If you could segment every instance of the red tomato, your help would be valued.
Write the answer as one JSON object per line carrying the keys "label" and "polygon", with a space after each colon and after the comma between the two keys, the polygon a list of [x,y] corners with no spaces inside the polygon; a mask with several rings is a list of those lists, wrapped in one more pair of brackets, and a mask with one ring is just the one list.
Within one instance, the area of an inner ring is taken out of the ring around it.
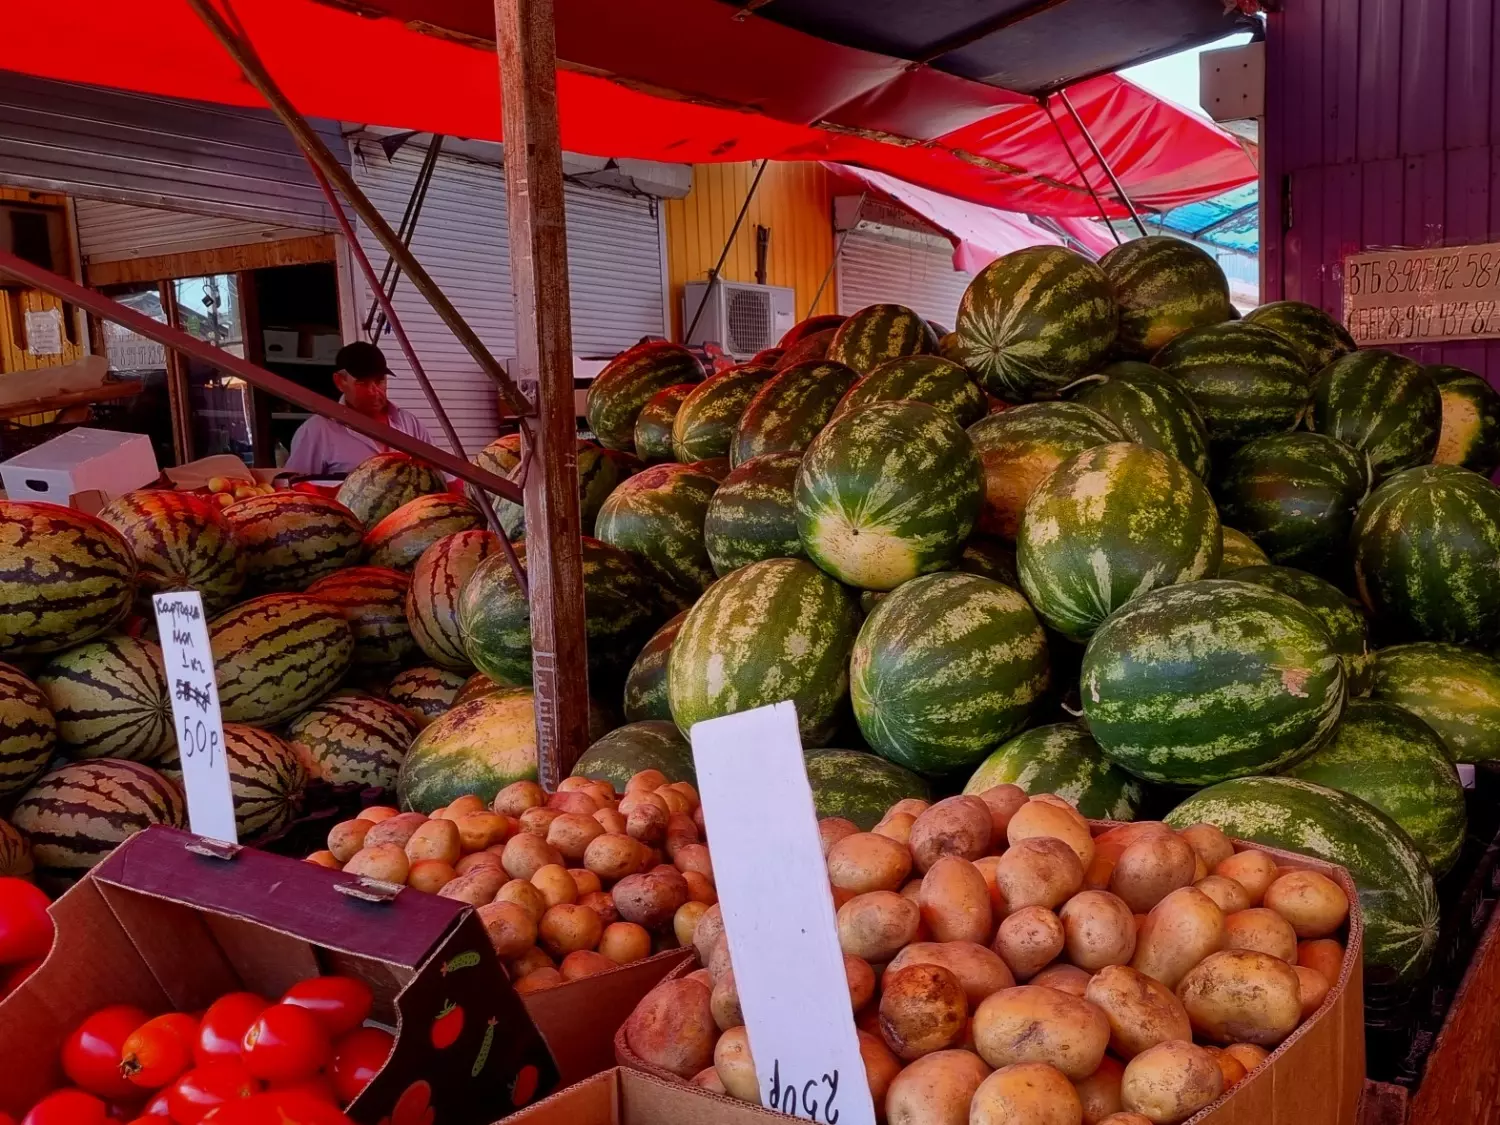
{"label": "red tomato", "polygon": [[333,1078],[325,1072],[297,1082],[272,1085],[269,1092],[289,1093],[296,1092],[304,1093],[331,1104],[339,1104],[339,1098]]}
{"label": "red tomato", "polygon": [[315,1074],[331,1061],[332,1051],[328,1035],[317,1017],[303,1008],[287,1004],[269,1006],[248,1029],[243,1040],[242,1058],[252,1074],[269,1082],[294,1083]]}
{"label": "red tomato", "polygon": [[22,1121],[22,1125],[107,1125],[108,1120],[106,1103],[93,1095],[77,1089],[63,1089],[48,1095],[35,1104]]}
{"label": "red tomato", "polygon": [[168,1088],[168,1104],[170,1117],[176,1125],[196,1125],[209,1110],[226,1103],[250,1097],[260,1091],[260,1085],[240,1060],[214,1060],[187,1071]]}
{"label": "red tomato", "polygon": [[44,892],[31,883],[17,877],[0,877],[0,965],[44,958],[52,946],[53,924],[47,909],[50,901]]}
{"label": "red tomato", "polygon": [[29,961],[21,962],[11,966],[0,966],[0,999],[3,999],[16,989],[43,964],[41,958]]}
{"label": "red tomato", "polygon": [[360,1026],[369,1015],[373,1005],[373,996],[368,986],[357,979],[340,976],[325,976],[306,979],[293,985],[280,1002],[305,1008],[318,1017],[332,1039],[341,1038]]}
{"label": "red tomato", "polygon": [[113,1005],[99,1010],[86,1017],[65,1039],[61,1051],[62,1068],[68,1079],[79,1087],[102,1098],[120,1099],[138,1097],[141,1089],[120,1074],[120,1063],[126,1038],[150,1018],[147,1012],[131,1005]]}
{"label": "red tomato", "polygon": [[361,1093],[384,1064],[394,1046],[394,1035],[380,1028],[358,1028],[341,1039],[334,1046],[333,1080],[339,1099],[344,1104],[351,1102]]}
{"label": "red tomato", "polygon": [[352,1125],[349,1119],[336,1107],[302,1091],[269,1091],[243,1100],[227,1104],[212,1110],[202,1118],[201,1125],[288,1125]]}
{"label": "red tomato", "polygon": [[239,1059],[244,1035],[256,1018],[269,1006],[269,1002],[254,993],[234,992],[220,997],[204,1013],[194,1048],[194,1059],[198,1066],[220,1059]]}
{"label": "red tomato", "polygon": [[197,1021],[185,1013],[169,1013],[148,1020],[133,1032],[124,1042],[119,1065],[121,1074],[136,1086],[145,1089],[159,1089],[170,1083],[191,1066],[198,1029]]}

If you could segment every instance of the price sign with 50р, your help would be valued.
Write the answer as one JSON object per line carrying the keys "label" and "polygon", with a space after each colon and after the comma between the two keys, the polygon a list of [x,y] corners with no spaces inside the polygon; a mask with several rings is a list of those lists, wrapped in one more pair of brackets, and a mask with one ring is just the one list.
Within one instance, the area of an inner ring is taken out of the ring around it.
{"label": "price sign with 50\u0440", "polygon": [[191,830],[196,834],[230,842],[237,842],[232,791],[224,745],[223,727],[212,655],[201,597],[195,590],[155,594],[153,601],[169,690]]}

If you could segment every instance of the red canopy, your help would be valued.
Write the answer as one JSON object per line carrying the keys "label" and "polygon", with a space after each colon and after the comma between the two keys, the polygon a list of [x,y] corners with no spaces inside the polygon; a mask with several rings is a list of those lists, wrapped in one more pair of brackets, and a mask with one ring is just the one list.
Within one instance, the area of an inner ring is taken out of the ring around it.
{"label": "red canopy", "polygon": [[[835,161],[883,172],[935,192],[998,208],[1055,217],[1098,214],[1044,108],[1026,97],[749,18],[743,40],[728,27],[735,8],[689,0],[639,0],[627,5],[592,0],[559,3],[559,104],[564,149],[585,154],[699,163],[758,159]],[[240,23],[289,97],[306,115],[494,140],[501,139],[496,55],[484,45],[426,34],[400,19],[363,16],[310,0],[255,0],[235,7]],[[43,16],[9,21],[0,42],[0,68],[42,77],[234,105],[257,106],[261,101],[183,0],[56,0]],[[1080,115],[1138,207],[1165,209],[1219,193],[1255,178],[1254,162],[1229,134],[1115,76],[1083,81],[1068,92]],[[644,91],[640,76],[581,72],[592,51],[624,57],[634,44],[649,61],[648,78],[671,81],[668,97]],[[1101,195],[1106,180],[1061,107],[1054,110]],[[729,103],[703,104],[703,89],[717,72],[736,95]],[[772,104],[762,96],[783,74],[799,99]],[[417,8],[434,16],[458,3],[471,16],[470,0],[424,0]],[[724,48],[707,53],[700,35],[715,30]],[[681,61],[676,73],[666,69],[673,49]],[[770,62],[756,47],[782,52]]]}

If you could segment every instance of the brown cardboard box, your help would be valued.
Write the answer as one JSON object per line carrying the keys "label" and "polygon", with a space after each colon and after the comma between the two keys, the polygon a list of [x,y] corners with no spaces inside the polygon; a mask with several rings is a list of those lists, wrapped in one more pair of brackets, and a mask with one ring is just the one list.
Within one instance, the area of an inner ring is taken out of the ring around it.
{"label": "brown cardboard box", "polygon": [[602,1072],[512,1116],[506,1125],[757,1125],[794,1120],[786,1116],[677,1082],[669,1082],[625,1067]]}

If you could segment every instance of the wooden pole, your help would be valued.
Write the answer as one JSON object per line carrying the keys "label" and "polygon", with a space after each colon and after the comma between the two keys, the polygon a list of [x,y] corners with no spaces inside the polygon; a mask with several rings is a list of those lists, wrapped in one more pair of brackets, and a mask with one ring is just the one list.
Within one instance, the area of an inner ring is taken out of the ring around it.
{"label": "wooden pole", "polygon": [[496,22],[503,108],[504,157],[518,366],[522,377],[536,380],[535,448],[523,487],[527,534],[526,543],[540,780],[545,788],[554,790],[588,746],[588,691],[581,535],[576,466],[576,411],[574,403],[569,289],[561,150],[556,95],[556,49],[552,0],[496,0]]}

